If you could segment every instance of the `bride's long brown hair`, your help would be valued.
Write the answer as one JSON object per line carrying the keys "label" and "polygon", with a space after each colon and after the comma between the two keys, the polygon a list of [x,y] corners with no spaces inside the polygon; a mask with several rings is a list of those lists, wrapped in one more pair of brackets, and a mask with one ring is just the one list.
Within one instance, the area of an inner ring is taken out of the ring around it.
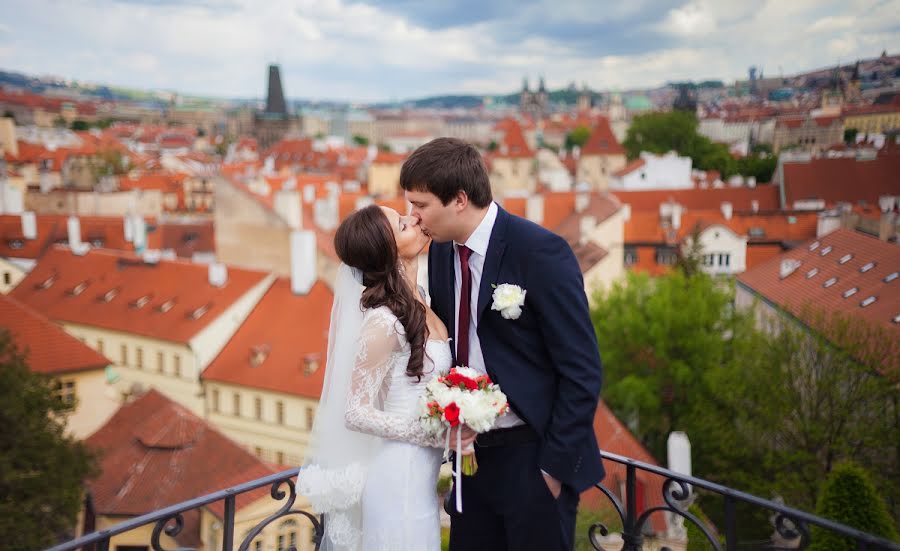
{"label": "bride's long brown hair", "polygon": [[336,252],[342,262],[362,272],[364,289],[361,300],[361,306],[366,309],[387,306],[403,325],[411,351],[406,371],[407,375],[421,379],[423,372],[425,345],[428,333],[425,306],[415,298],[412,290],[400,272],[399,255],[394,235],[387,217],[378,205],[370,205],[352,214],[337,229],[334,241]]}

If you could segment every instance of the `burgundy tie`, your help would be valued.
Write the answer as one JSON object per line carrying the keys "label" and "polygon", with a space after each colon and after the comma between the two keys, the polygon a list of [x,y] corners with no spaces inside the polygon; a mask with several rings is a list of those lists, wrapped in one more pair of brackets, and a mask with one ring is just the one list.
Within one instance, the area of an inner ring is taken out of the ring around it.
{"label": "burgundy tie", "polygon": [[468,261],[471,254],[472,250],[463,245],[459,245],[458,249],[460,264],[461,281],[460,296],[460,300],[458,311],[457,354],[457,365],[462,366],[468,366],[469,354],[469,327],[471,316],[470,308],[471,302],[471,285],[472,279]]}

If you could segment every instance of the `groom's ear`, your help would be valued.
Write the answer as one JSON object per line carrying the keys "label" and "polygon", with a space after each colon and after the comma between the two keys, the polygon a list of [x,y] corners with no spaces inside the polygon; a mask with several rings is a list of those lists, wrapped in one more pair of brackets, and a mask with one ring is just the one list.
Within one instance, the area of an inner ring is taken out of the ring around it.
{"label": "groom's ear", "polygon": [[458,212],[460,212],[468,206],[469,202],[469,198],[464,190],[459,190],[454,200],[454,204]]}

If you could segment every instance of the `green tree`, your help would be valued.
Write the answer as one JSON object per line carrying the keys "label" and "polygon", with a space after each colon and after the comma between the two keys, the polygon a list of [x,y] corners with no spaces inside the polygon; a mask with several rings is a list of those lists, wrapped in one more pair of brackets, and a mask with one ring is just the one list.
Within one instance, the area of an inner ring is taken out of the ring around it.
{"label": "green tree", "polygon": [[844,143],[851,144],[855,143],[855,141],[858,131],[856,128],[848,128],[844,130],[843,139]]}
{"label": "green tree", "polygon": [[565,148],[569,150],[576,146],[580,148],[586,144],[590,136],[591,132],[589,128],[582,126],[578,126],[566,135],[565,142]]}
{"label": "green tree", "polygon": [[90,125],[85,121],[80,119],[77,119],[72,122],[71,127],[72,131],[85,131],[89,129]]}
{"label": "green tree", "polygon": [[[896,530],[882,498],[878,493],[867,472],[850,461],[837,465],[823,484],[816,509],[817,515],[893,541],[897,540]],[[854,551],[857,547],[854,541],[827,530],[814,526],[811,531],[812,541],[809,550],[814,551]]]}
{"label": "green tree", "polygon": [[728,282],[715,279],[700,271],[688,276],[680,269],[654,280],[644,274],[628,274],[625,281],[614,285],[608,294],[596,297],[592,317],[604,361],[605,381],[604,398],[614,411],[659,460],[664,459],[668,434],[674,430],[683,430],[692,435],[692,409],[698,403],[710,401],[704,374],[739,360],[733,353],[735,342],[752,330],[751,318],[746,314],[732,308],[733,290]]}
{"label": "green tree", "polygon": [[2,329],[0,333],[0,427],[0,490],[0,540],[6,550],[28,550],[44,548],[62,539],[70,537],[82,500],[82,483],[88,477],[96,473],[94,456],[84,445],[65,434],[65,416],[75,405],[64,402],[57,394],[54,381],[45,375],[34,373],[28,368],[26,356],[17,349],[8,330]]}
{"label": "green tree", "polygon": [[355,144],[362,146],[366,146],[369,144],[369,140],[365,136],[359,135],[354,135],[352,139]]}

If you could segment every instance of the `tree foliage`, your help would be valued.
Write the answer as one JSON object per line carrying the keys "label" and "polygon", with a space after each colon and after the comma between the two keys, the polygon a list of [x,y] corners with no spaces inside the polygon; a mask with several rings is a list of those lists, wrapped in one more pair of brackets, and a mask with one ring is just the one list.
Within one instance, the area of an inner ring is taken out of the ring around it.
{"label": "tree foliage", "polygon": [[576,146],[580,148],[586,144],[589,138],[591,133],[590,129],[584,126],[578,126],[566,135],[565,142],[565,148],[569,150]]}
{"label": "tree foliage", "polygon": [[49,377],[32,372],[27,365],[25,356],[17,349],[8,331],[3,328],[0,332],[0,425],[3,429],[0,433],[0,497],[0,536],[4,549],[27,550],[44,548],[64,538],[70,537],[81,504],[83,480],[95,473],[95,458],[84,445],[65,434],[65,416],[74,406],[58,397],[54,381]]}
{"label": "tree foliage", "polygon": [[366,146],[369,144],[369,140],[365,136],[359,135],[354,135],[352,138],[353,142],[357,145],[362,146]]}
{"label": "tree foliage", "polygon": [[665,113],[648,113],[635,117],[628,131],[623,145],[629,159],[637,158],[642,150],[660,155],[674,150],[680,155],[690,157],[695,168],[703,170],[716,170],[725,178],[738,174],[748,176],[754,176],[758,182],[769,182],[777,164],[777,158],[769,154],[755,154],[737,159],[732,156],[727,145],[713,142],[697,132],[698,122],[694,114],[681,111],[673,111]]}
{"label": "tree foliage", "polygon": [[[823,484],[816,509],[817,515],[893,541],[897,541],[897,534],[884,502],[865,470],[850,462],[838,464]],[[853,540],[841,536],[829,530],[813,527],[811,532],[812,542],[809,549],[813,551],[853,551],[858,547]]]}

